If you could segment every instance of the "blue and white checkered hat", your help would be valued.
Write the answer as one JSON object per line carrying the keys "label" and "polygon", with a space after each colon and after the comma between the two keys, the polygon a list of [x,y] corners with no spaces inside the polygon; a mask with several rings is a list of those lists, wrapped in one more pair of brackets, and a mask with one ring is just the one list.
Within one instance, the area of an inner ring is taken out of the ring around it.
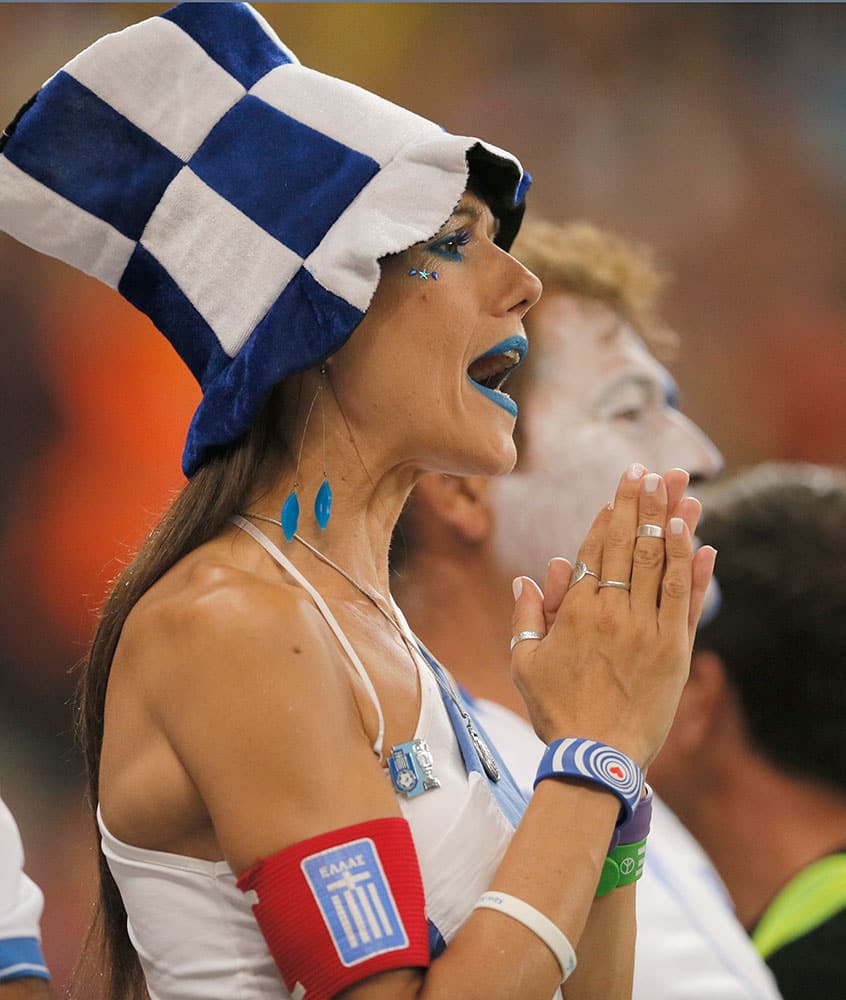
{"label": "blue and white checkered hat", "polygon": [[189,477],[216,450],[247,431],[274,385],[288,375],[312,366],[339,348],[362,319],[379,281],[378,259],[432,237],[449,217],[474,172],[501,222],[499,243],[508,248],[519,226],[529,179],[513,155],[474,138],[450,135],[431,122],[355,86],[303,67],[258,13],[244,3],[187,3],[95,42],[50,79],[4,133],[0,150],[0,227],[25,244],[63,260],[109,284],[153,320],[190,368],[205,394],[192,421],[182,462]]}

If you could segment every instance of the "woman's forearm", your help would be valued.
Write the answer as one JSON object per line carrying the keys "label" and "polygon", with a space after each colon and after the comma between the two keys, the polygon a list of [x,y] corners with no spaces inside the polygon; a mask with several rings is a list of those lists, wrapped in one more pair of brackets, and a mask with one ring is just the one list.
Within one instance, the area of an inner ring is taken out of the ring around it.
{"label": "woman's forearm", "polygon": [[594,902],[579,944],[579,962],[576,970],[567,982],[564,992],[565,1000],[630,1000],[632,993],[636,931],[635,907],[636,885],[631,885],[617,889]]}
{"label": "woman's forearm", "polygon": [[[538,788],[493,881],[492,888],[515,897],[537,909],[563,932],[578,954],[579,969],[568,982],[567,996],[616,1000],[629,996],[632,973],[634,929],[633,905],[626,900],[595,900],[594,895],[619,807],[618,801],[605,791],[574,782],[543,781]],[[474,912],[426,976],[420,997],[459,997],[512,998],[550,1000],[561,978],[559,965],[549,948],[536,934],[506,914],[483,909]],[[606,983],[628,984],[629,994],[622,985],[614,992],[603,992]],[[584,992],[572,993],[569,984],[577,980],[584,983]],[[602,949],[619,948],[618,952],[602,961]]]}

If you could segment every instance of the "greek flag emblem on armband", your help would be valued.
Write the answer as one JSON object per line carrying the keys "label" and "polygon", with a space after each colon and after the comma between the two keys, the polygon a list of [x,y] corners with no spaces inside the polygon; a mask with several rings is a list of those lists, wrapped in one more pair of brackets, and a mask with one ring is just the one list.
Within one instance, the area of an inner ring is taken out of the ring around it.
{"label": "greek flag emblem on armband", "polygon": [[320,852],[302,860],[301,869],[314,896],[342,964],[348,967],[382,954],[408,947],[408,938],[374,843],[370,838],[364,838]]}

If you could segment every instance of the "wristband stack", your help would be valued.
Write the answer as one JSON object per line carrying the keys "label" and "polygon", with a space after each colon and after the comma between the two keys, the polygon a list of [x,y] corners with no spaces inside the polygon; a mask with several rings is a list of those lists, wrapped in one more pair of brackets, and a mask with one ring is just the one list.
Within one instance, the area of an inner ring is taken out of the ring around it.
{"label": "wristband stack", "polygon": [[598,785],[613,793],[621,802],[621,809],[596,892],[599,898],[615,888],[634,883],[641,877],[645,858],[646,840],[650,825],[652,808],[652,791],[647,787],[647,795],[643,797],[644,777],[640,767],[628,756],[605,744],[585,739],[567,738],[551,742],[542,757],[534,784],[535,789],[542,780],[552,778],[585,780]]}
{"label": "wristband stack", "polygon": [[639,880],[643,872],[646,852],[646,843],[651,821],[653,796],[651,788],[645,786],[646,792],[635,808],[632,819],[615,829],[603,867],[596,892],[596,897],[602,897],[614,889],[632,884]]}

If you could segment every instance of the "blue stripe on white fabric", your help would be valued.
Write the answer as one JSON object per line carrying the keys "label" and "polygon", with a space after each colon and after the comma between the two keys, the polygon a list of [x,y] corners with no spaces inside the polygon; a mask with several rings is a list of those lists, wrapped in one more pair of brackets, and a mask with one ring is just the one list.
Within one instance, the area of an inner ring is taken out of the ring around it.
{"label": "blue stripe on white fabric", "polygon": [[160,263],[214,332],[227,354],[234,357],[243,346],[259,320],[268,312],[287,284],[301,268],[303,259],[265,230],[186,166],[170,185],[151,215],[140,242]]}
{"label": "blue stripe on white fabric", "polygon": [[33,937],[20,937],[0,940],[0,983],[26,977],[33,977],[50,980],[50,975],[46,965],[38,939]]}
{"label": "blue stripe on white fabric", "polygon": [[[247,89],[276,67],[295,60],[267,30],[245,3],[186,3],[172,9],[161,15],[179,26],[204,48],[206,52]],[[216,7],[213,17],[203,8]]]}
{"label": "blue stripe on white fabric", "polygon": [[430,959],[433,961],[443,953],[447,946],[444,938],[440,931],[431,919],[427,919],[428,929],[429,949]]}
{"label": "blue stripe on white fabric", "polygon": [[132,239],[139,239],[151,213],[169,184],[183,166],[179,159],[65,72],[60,70],[45,86],[39,98],[18,125],[13,142],[6,145],[5,156],[18,167],[71,202],[110,224],[122,234]]}
{"label": "blue stripe on white fabric", "polygon": [[37,248],[49,246],[52,255],[116,288],[136,244],[107,223],[75,205],[18,168],[6,156],[0,156],[0,196],[4,211],[3,227],[11,235],[25,244]]}
{"label": "blue stripe on white fabric", "polygon": [[175,23],[160,17],[153,17],[86,49],[68,63],[64,70],[109,105],[184,161],[190,158],[213,126],[229,108],[245,95],[246,89]]}
{"label": "blue stripe on white fabric", "polygon": [[[190,162],[191,169],[209,185],[268,232],[302,257],[311,253],[331,226],[380,168],[375,161],[277,110],[256,97],[247,96],[228,112],[209,134]],[[285,150],[285,171],[280,174],[280,150]]]}
{"label": "blue stripe on white fabric", "polygon": [[251,88],[250,93],[300,122],[332,137],[337,141],[369,156],[383,166],[389,163],[406,147],[444,135],[438,126],[359,87],[300,65],[287,65],[270,72]]}
{"label": "blue stripe on white fabric", "polygon": [[[459,691],[455,691],[464,711],[470,716],[474,726],[491,751],[497,763],[500,773],[500,779],[497,783],[488,779],[479,759],[460,712],[449,696],[441,688],[441,695],[458,742],[467,772],[474,771],[485,776],[500,808],[507,820],[516,829],[522,818],[528,803],[496,749],[475,717],[471,708],[463,700]],[[433,655],[418,641],[420,651],[435,673],[446,683],[443,669]]]}
{"label": "blue stripe on white fabric", "polygon": [[[240,352],[227,365],[217,378],[206,385],[204,398],[191,423],[183,456],[183,468],[187,471],[206,459],[220,438],[221,420],[227,420],[233,431],[233,438],[244,434],[255,420],[254,399],[266,400],[275,385],[292,372],[305,352],[318,359],[337,349],[341,337],[346,338],[363,317],[363,313],[319,284],[305,268],[301,268],[259,324]],[[269,334],[268,329],[285,330],[285,350],[280,350],[278,338]],[[302,324],[301,317],[305,314],[315,316],[314,324]],[[250,384],[250,399],[243,405],[243,387]]]}
{"label": "blue stripe on white fabric", "polygon": [[120,294],[149,317],[160,331],[164,332],[199,382],[216,369],[220,370],[230,360],[210,327],[154,256],[139,244],[135,249],[118,286]]}

